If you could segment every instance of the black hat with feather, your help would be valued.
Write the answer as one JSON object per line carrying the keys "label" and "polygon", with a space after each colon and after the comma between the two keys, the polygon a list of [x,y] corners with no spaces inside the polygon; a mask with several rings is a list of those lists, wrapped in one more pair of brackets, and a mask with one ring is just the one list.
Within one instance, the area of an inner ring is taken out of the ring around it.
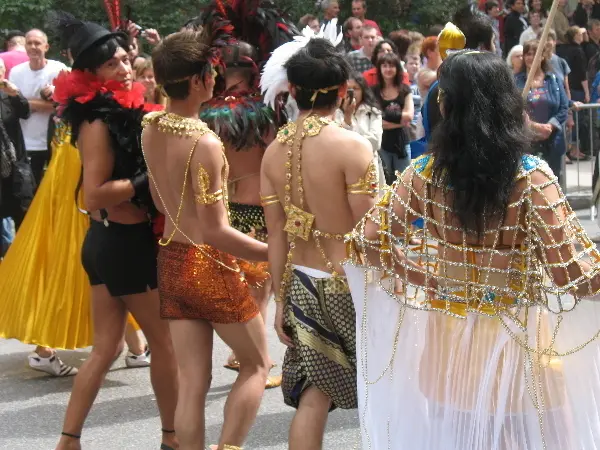
{"label": "black hat with feather", "polygon": [[109,40],[115,38],[121,40],[126,40],[127,36],[122,32],[112,32],[100,25],[92,22],[83,21],[78,19],[71,14],[63,11],[51,11],[48,15],[48,22],[49,28],[55,31],[59,36],[62,48],[70,50],[74,63],[74,68],[77,68],[78,59],[88,50]]}

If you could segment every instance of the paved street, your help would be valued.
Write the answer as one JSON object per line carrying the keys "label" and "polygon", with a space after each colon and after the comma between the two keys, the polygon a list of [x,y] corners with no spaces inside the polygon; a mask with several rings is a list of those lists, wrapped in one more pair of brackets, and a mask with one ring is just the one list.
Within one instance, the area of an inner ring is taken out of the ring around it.
{"label": "paved street", "polygon": [[[72,383],[72,378],[62,379],[52,378],[30,370],[26,363],[26,357],[33,347],[23,345],[17,342],[0,340],[0,450],[40,450],[53,449],[59,435],[66,404]],[[125,369],[124,359],[120,357],[109,374],[88,420],[83,434],[82,443],[85,450],[118,450],[125,449],[158,450],[160,425],[149,381],[148,369]],[[262,449],[281,450],[286,449],[287,431],[294,411],[285,406],[279,389],[266,392],[256,425],[251,432],[245,449]],[[216,442],[221,425],[223,405],[235,376],[233,372],[223,369],[222,364],[226,359],[228,351],[221,341],[215,340],[213,381],[207,407],[207,429],[208,443]],[[357,448],[358,436],[358,411],[335,411],[330,416],[324,448],[328,450],[347,450]],[[589,220],[590,209],[581,209],[578,213],[584,227],[594,240],[600,241],[600,228],[595,220]],[[79,366],[88,354],[86,350],[72,352],[60,352],[61,356],[67,363]],[[284,352],[269,324],[269,340],[271,353],[276,361],[281,361]],[[569,185],[571,194],[576,192],[576,166],[568,166]],[[591,175],[590,167],[581,165],[581,190],[589,189],[586,185]],[[275,307],[271,304],[271,315]]]}
{"label": "paved street", "polygon": [[[72,378],[62,379],[52,378],[27,368],[26,357],[33,347],[23,345],[15,341],[0,340],[0,450],[53,450],[61,430],[63,416],[72,384]],[[119,450],[124,449],[159,450],[160,425],[152,391],[150,386],[148,369],[127,369],[122,358],[116,362],[108,376],[86,424],[82,439],[83,450]],[[292,409],[284,405],[280,389],[266,391],[256,425],[252,430],[245,449],[257,449],[286,450],[287,432],[293,413]],[[234,373],[221,367],[227,356],[227,349],[220,340],[215,340],[213,381],[207,404],[207,433],[208,443],[216,443],[221,426],[223,405],[235,377]],[[354,449],[358,440],[358,411],[335,411],[330,416],[325,444],[325,449]],[[79,366],[89,351],[59,352],[65,362]],[[269,325],[269,341],[272,355],[279,362],[285,353]]]}

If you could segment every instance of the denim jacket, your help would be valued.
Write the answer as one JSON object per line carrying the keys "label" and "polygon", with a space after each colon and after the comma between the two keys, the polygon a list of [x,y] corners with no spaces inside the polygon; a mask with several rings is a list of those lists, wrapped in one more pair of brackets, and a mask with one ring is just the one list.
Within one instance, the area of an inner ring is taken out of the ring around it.
{"label": "denim jacket", "polygon": [[[546,123],[550,123],[557,131],[561,131],[563,126],[567,119],[568,115],[569,102],[563,85],[558,79],[554,73],[546,73],[545,79],[544,83],[548,93],[548,99],[549,117]],[[522,72],[515,75],[515,81],[517,86],[520,90],[524,89],[526,82],[527,74]]]}

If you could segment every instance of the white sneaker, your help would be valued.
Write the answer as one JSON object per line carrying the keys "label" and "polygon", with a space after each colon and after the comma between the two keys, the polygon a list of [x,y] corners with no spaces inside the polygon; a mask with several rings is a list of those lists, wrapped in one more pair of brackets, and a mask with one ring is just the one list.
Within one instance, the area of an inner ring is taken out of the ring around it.
{"label": "white sneaker", "polygon": [[55,354],[46,358],[39,356],[36,352],[32,352],[28,357],[30,368],[47,373],[54,376],[59,377],[73,376],[78,373],[78,369],[74,367],[67,365]]}
{"label": "white sneaker", "polygon": [[129,368],[150,367],[150,350],[147,346],[145,352],[140,355],[135,355],[129,350],[125,359],[126,365]]}

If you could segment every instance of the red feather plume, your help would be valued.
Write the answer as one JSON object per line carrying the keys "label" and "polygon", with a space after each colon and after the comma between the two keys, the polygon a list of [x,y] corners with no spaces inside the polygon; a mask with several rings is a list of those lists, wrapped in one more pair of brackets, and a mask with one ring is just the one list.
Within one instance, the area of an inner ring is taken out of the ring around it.
{"label": "red feather plume", "polygon": [[103,0],[103,4],[107,13],[112,32],[120,28],[124,25],[121,19],[121,15],[120,0]]}

